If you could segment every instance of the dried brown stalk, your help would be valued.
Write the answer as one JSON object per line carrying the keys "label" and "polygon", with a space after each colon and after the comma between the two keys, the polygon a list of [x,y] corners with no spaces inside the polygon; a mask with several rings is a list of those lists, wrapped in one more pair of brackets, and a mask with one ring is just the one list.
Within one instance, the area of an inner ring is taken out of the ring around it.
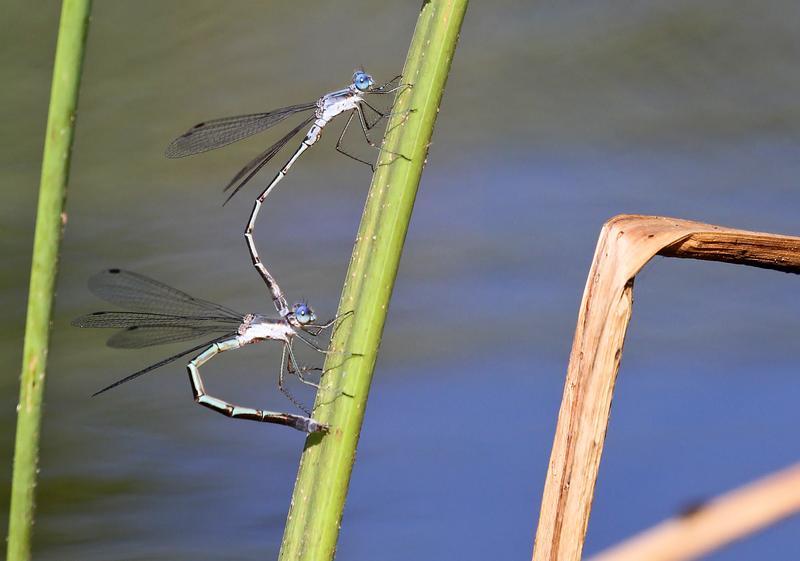
{"label": "dried brown stalk", "polygon": [[581,556],[609,415],[612,396],[627,327],[631,314],[633,281],[636,274],[654,255],[728,262],[800,274],[800,238],[732,229],[701,223],[663,217],[620,215],[608,221],[602,229],[581,304],[543,497],[532,561],[578,561]]}
{"label": "dried brown stalk", "polygon": [[800,462],[790,467],[729,492],[686,514],[663,522],[589,559],[591,561],[686,561],[697,558],[794,514],[800,512]]}

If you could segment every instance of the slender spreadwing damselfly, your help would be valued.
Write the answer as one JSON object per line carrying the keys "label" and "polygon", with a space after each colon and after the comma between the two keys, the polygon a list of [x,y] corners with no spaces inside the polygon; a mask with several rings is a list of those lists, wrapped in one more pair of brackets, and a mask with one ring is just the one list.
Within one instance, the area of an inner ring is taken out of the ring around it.
{"label": "slender spreadwing damselfly", "polygon": [[[187,365],[192,392],[196,402],[229,417],[284,425],[309,433],[327,431],[328,427],[310,418],[310,413],[291,396],[283,384],[285,373],[296,375],[302,382],[316,387],[315,383],[305,379],[305,372],[318,369],[300,367],[292,344],[298,339],[320,353],[328,353],[311,339],[350,314],[345,314],[326,323],[318,324],[314,313],[306,302],[294,304],[285,315],[277,319],[254,313],[243,314],[221,305],[194,297],[143,275],[119,269],[107,269],[90,278],[88,287],[96,296],[127,310],[96,312],[76,318],[71,324],[86,328],[116,328],[120,330],[109,338],[107,343],[110,347],[133,349],[192,340],[209,336],[213,338],[142,369],[98,391],[95,396],[192,353],[200,351]],[[221,352],[238,349],[246,345],[270,340],[281,342],[283,347],[278,385],[283,393],[309,416],[275,412],[236,405],[207,394],[199,371],[200,367]]]}
{"label": "slender spreadwing damselfly", "polygon": [[[219,148],[249,137],[272,127],[290,116],[314,110],[313,114],[305,118],[301,123],[243,167],[230,181],[224,190],[231,191],[225,202],[229,200],[248,182],[293,138],[303,130],[311,125],[298,148],[257,198],[245,229],[244,235],[253,264],[267,284],[271,285],[274,281],[260,259],[253,238],[253,234],[258,214],[265,199],[283,178],[300,155],[318,141],[324,128],[332,119],[344,113],[349,114],[335,147],[338,151],[357,161],[367,164],[374,170],[374,165],[345,151],[340,145],[353,119],[357,116],[364,137],[370,146],[378,148],[377,144],[370,138],[369,133],[377,123],[391,114],[377,109],[364,98],[369,95],[384,95],[402,91],[411,85],[400,83],[400,75],[384,84],[376,86],[372,77],[363,70],[358,70],[353,74],[352,83],[345,88],[325,94],[316,101],[289,106],[267,112],[222,118],[202,122],[197,124],[171,142],[164,153],[169,158],[179,158]],[[385,151],[395,158],[407,158],[401,154]],[[289,308],[281,308],[276,301],[279,313],[286,314]],[[373,111],[373,121],[367,115],[366,110]],[[413,109],[403,114],[409,115]]]}

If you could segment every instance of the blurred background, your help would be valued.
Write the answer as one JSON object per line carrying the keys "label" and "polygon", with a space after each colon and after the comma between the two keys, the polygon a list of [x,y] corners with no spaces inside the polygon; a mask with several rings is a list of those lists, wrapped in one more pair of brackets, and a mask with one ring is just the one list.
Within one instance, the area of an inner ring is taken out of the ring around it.
{"label": "blurred background", "polygon": [[[527,559],[530,551],[577,311],[599,228],[618,212],[669,215],[742,228],[798,235],[800,159],[800,4],[791,0],[599,2],[474,2],[468,9],[411,224],[373,385],[338,548],[339,559]],[[362,65],[380,81],[400,73],[420,3],[187,1],[95,2],[85,64],[47,384],[34,556],[39,560],[263,559],[276,557],[304,436],[280,427],[232,421],[193,405],[182,361],[95,399],[87,397],[95,390],[182,347],[124,351],[105,348],[106,332],[70,328],[71,317],[109,307],[87,292],[86,278],[105,267],[125,267],[243,311],[273,311],[265,289],[249,262],[241,232],[257,191],[290,153],[283,154],[224,209],[221,188],[239,167],[281,134],[275,131],[202,156],[169,162],[161,156],[168,141],[199,120],[305,102],[347,84],[355,66]],[[592,554],[690,505],[797,461],[800,382],[797,363],[800,279],[777,272],[658,258],[640,274],[585,551]],[[6,319],[1,325],[0,432],[0,525],[5,533],[21,349],[37,189],[59,8],[58,3],[5,1],[0,36],[1,178],[5,202],[0,206],[0,302]],[[304,155],[261,214],[256,238],[262,256],[292,300],[307,296],[323,319],[334,314],[370,177],[369,168],[343,157],[332,148],[342,124],[333,124],[320,146]],[[260,344],[219,358],[204,370],[213,394],[281,411],[293,408],[276,390],[279,348]],[[800,520],[794,518],[707,557],[712,560],[797,559]],[[300,386],[295,392],[310,404],[313,396]]]}

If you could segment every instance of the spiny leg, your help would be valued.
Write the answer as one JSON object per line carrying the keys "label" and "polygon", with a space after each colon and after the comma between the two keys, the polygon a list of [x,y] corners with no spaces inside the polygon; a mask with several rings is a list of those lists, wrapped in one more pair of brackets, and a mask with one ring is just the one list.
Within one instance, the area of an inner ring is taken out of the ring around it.
{"label": "spiny leg", "polygon": [[366,118],[364,114],[363,109],[360,104],[355,107],[359,117],[359,121],[366,141],[370,146],[377,149],[382,153],[387,153],[395,157],[390,160],[390,161],[380,165],[388,165],[398,158],[402,158],[410,162],[411,159],[402,154],[391,151],[379,146],[371,140],[368,133],[369,129],[367,126]]}
{"label": "spiny leg", "polygon": [[304,378],[302,374],[306,369],[304,367],[300,367],[298,362],[295,356],[291,343],[287,342],[284,347],[288,353],[290,363],[295,365],[294,372],[297,376],[300,381],[305,384],[313,387],[319,390],[319,385],[315,383],[309,381]]}
{"label": "spiny leg", "polygon": [[[361,103],[368,108],[373,111],[376,115],[375,120],[371,123],[367,122],[367,130],[371,130],[382,120],[388,116],[388,115],[380,111],[374,107],[365,100],[362,100]],[[366,117],[366,111],[365,113],[365,119]]]}
{"label": "spiny leg", "polygon": [[323,331],[333,326],[350,316],[354,314],[353,310],[345,312],[334,317],[334,318],[323,324],[307,324],[303,326],[303,330],[315,337],[319,335]]}
{"label": "spiny leg", "polygon": [[[300,369],[297,369],[292,366],[293,362],[292,358],[293,354],[291,347],[289,350],[290,356],[287,365],[287,371],[291,374],[295,374],[302,382],[317,388],[319,391],[320,386],[305,379],[302,374],[309,371],[319,371],[322,377],[327,372],[325,369],[317,367],[304,367]],[[324,405],[334,402],[332,401],[342,395],[353,397],[352,395],[340,390],[332,400],[318,402]],[[332,367],[336,369],[336,366]]]}
{"label": "spiny leg", "polygon": [[414,108],[388,114],[387,116],[402,115],[403,117],[399,122],[391,126],[386,129],[385,134],[388,134],[398,127],[404,125],[408,120],[410,114],[415,112],[418,110]]}
{"label": "spiny leg", "polygon": [[278,384],[279,389],[285,396],[290,401],[299,409],[303,411],[310,416],[311,412],[292,395],[284,385],[284,364],[286,364],[286,371],[293,375],[295,372],[291,365],[291,354],[289,357],[287,363],[287,344],[284,342],[281,359]]}
{"label": "spiny leg", "polygon": [[301,372],[303,373],[308,372],[317,372],[324,373],[324,369],[321,367],[304,367],[300,370],[296,369],[292,363],[290,359],[286,361],[286,371],[290,374],[295,375],[299,377]]}
{"label": "spiny leg", "polygon": [[[350,310],[335,317],[331,320],[324,324],[318,325],[309,325],[303,326],[303,330],[314,337],[318,336],[321,332],[335,325],[340,321],[347,317],[355,313],[351,310]],[[296,331],[295,335],[298,339],[318,352],[326,355],[345,354],[341,351],[331,351],[322,348],[313,341],[305,338],[301,333]],[[316,328],[312,332],[309,327]]]}
{"label": "spiny leg", "polygon": [[298,149],[271,181],[267,187],[256,200],[248,222],[244,231],[244,235],[253,264],[264,281],[271,293],[276,308],[281,317],[285,317],[289,312],[289,306],[278,284],[263,264],[255,246],[253,234],[256,221],[262,205],[264,201],[271,191],[285,176],[293,163],[310,145],[303,141]]}
{"label": "spiny leg", "polygon": [[[389,112],[385,114],[374,107],[363,99],[360,101],[380,116],[377,120],[365,128],[370,131],[381,119],[390,117],[396,115],[402,114],[404,118],[402,122],[389,128],[384,132],[387,134],[399,126],[405,123],[409,114],[416,111],[416,109],[410,109],[396,113],[392,111],[399,97],[407,90],[413,88],[413,84],[409,83],[399,83],[394,87],[386,89],[387,86],[400,79],[403,75],[398,76],[378,87],[366,92],[370,94],[385,95],[399,91],[395,100],[390,107]],[[403,155],[395,155],[399,157]]]}
{"label": "spiny leg", "polygon": [[[376,109],[363,98],[356,107],[360,109],[359,114],[361,118],[361,127],[363,131],[370,131],[375,128],[375,126],[383,120],[396,115],[403,115],[404,119],[403,122],[405,122],[409,114],[413,113],[416,109],[407,109],[403,111],[392,112],[391,106],[388,113],[384,113]],[[374,121],[370,123],[363,106],[365,106],[374,111],[377,116]],[[365,132],[364,135],[372,147],[377,148],[369,137]]]}
{"label": "spiny leg", "polygon": [[[391,106],[388,113],[383,113],[364,100],[360,102],[370,109],[378,115],[375,121],[371,124],[367,122],[366,125],[367,130],[372,130],[381,120],[402,114],[403,119],[398,123],[386,129],[385,134],[387,134],[399,126],[403,125],[408,120],[408,116],[416,111],[414,108],[396,112],[391,111],[392,107]],[[366,111],[364,114],[366,119]]]}
{"label": "spiny leg", "polygon": [[355,111],[350,111],[349,116],[343,128],[335,147],[337,151],[346,156],[354,160],[369,166],[374,173],[375,169],[374,165],[371,163],[361,159],[358,157],[344,150],[341,146],[342,141],[349,126],[354,116]]}
{"label": "spiny leg", "polygon": [[[331,368],[336,368],[351,358],[363,356],[363,353],[355,353],[336,350],[327,350],[322,348],[312,341],[304,337],[298,333],[294,335],[301,341],[316,351],[326,356],[341,355],[345,357],[339,365],[335,365]],[[321,375],[324,376],[327,370],[321,368]],[[303,377],[299,376],[302,380]]]}
{"label": "spiny leg", "polygon": [[298,339],[306,344],[310,347],[318,352],[326,355],[333,354],[342,354],[342,351],[332,351],[324,349],[317,345],[314,341],[307,339],[298,333],[294,334]]}
{"label": "spiny leg", "polygon": [[376,93],[382,93],[386,87],[402,78],[402,74],[396,76],[384,83],[379,86],[372,88],[372,91]]}
{"label": "spiny leg", "polygon": [[[360,106],[357,106],[355,110],[351,111],[347,120],[338,139],[335,147],[338,152],[354,160],[369,166],[373,174],[376,169],[375,165],[353,154],[348,152],[342,148],[342,142],[356,112],[358,112],[360,124],[366,140],[371,147],[375,148],[380,152],[385,152],[395,157],[388,162],[379,165],[386,165],[393,162],[396,158],[400,157],[410,161],[410,159],[404,155],[387,150],[379,146],[369,138],[367,131],[371,130],[380,122],[384,119],[395,115],[402,114],[407,115],[415,110],[414,109],[396,113],[382,113],[369,104],[362,100],[366,105],[378,115],[374,122],[370,123]],[[393,130],[398,124],[389,129]]]}
{"label": "spiny leg", "polygon": [[396,92],[397,91],[409,89],[413,88],[413,84],[409,83],[398,83],[393,87],[387,89],[387,86],[402,78],[402,75],[398,75],[380,86],[373,88],[366,93],[370,93],[368,94],[384,95]]}
{"label": "spiny leg", "polygon": [[[394,116],[401,115],[407,118],[408,115],[416,111],[416,109],[410,109],[394,112],[390,110],[394,107],[390,107],[389,112],[384,113],[374,107],[365,100],[360,100],[362,104],[377,114],[376,120],[372,123],[367,122],[366,125],[367,130],[371,130],[382,120]],[[397,125],[391,128],[394,129]],[[405,122],[406,118],[402,121]]]}
{"label": "spiny leg", "polygon": [[[405,109],[402,111],[393,111],[389,113],[382,114],[383,116],[375,120],[371,127],[367,126],[367,130],[371,130],[383,119],[387,119],[396,115],[402,115],[403,117],[399,122],[389,127],[383,132],[384,136],[388,134],[398,127],[405,125],[408,120],[408,116],[417,111],[414,109]],[[367,106],[375,112],[375,108],[370,105],[365,101],[364,102]]]}
{"label": "spiny leg", "polygon": [[219,413],[232,418],[285,425],[307,433],[320,432],[328,432],[327,426],[308,417],[244,407],[230,403],[207,394],[198,368],[221,352],[240,348],[242,344],[236,337],[215,343],[196,357],[187,365],[190,381],[195,402]]}

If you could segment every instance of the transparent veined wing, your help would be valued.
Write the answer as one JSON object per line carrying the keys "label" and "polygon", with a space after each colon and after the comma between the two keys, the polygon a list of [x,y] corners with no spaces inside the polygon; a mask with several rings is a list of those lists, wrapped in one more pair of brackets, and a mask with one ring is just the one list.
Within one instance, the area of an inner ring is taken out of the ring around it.
{"label": "transparent veined wing", "polygon": [[88,284],[90,291],[101,299],[126,309],[160,315],[205,318],[219,318],[241,322],[244,314],[218,304],[194,297],[186,293],[143,275],[120,269],[113,268],[104,270],[90,278]]}
{"label": "transparent veined wing", "polygon": [[146,313],[142,312],[112,312],[101,311],[76,318],[72,322],[73,326],[84,328],[109,328],[122,330],[110,337],[107,342],[108,346],[115,348],[128,348],[132,349],[191,340],[211,334],[235,336],[244,318],[204,317]]}
{"label": "transparent veined wing", "polygon": [[101,311],[78,317],[72,321],[72,325],[84,328],[108,328],[121,330],[109,337],[107,343],[110,347],[131,349],[186,341],[209,335],[216,335],[214,339],[176,354],[136,372],[92,394],[97,395],[158,368],[186,355],[207,347],[216,342],[236,336],[245,318],[243,314],[215,303],[193,297],[184,292],[139,274],[119,269],[107,269],[89,278],[89,288],[98,297],[129,310],[123,311]]}
{"label": "transparent veined wing", "polygon": [[223,204],[227,203],[261,168],[265,165],[294,137],[302,130],[308,126],[316,118],[312,116],[304,121],[247,164],[236,174],[222,191],[227,191],[233,188],[232,192],[228,196]]}
{"label": "transparent veined wing", "polygon": [[217,326],[185,327],[144,327],[128,328],[113,335],[107,341],[108,347],[124,349],[135,349],[192,340],[209,335],[222,333],[232,337],[237,333]]}
{"label": "transparent veined wing", "polygon": [[314,109],[316,108],[316,101],[282,108],[267,112],[221,118],[202,122],[197,124],[171,142],[165,150],[165,157],[170,158],[179,158],[208,151],[225,146],[263,131],[271,127],[294,114]]}
{"label": "transparent veined wing", "polygon": [[161,367],[189,354],[208,347],[213,344],[227,338],[228,335],[216,338],[186,350],[162,360],[113,383],[92,394],[93,397],[105,392],[120,385],[130,381],[156,369]]}

